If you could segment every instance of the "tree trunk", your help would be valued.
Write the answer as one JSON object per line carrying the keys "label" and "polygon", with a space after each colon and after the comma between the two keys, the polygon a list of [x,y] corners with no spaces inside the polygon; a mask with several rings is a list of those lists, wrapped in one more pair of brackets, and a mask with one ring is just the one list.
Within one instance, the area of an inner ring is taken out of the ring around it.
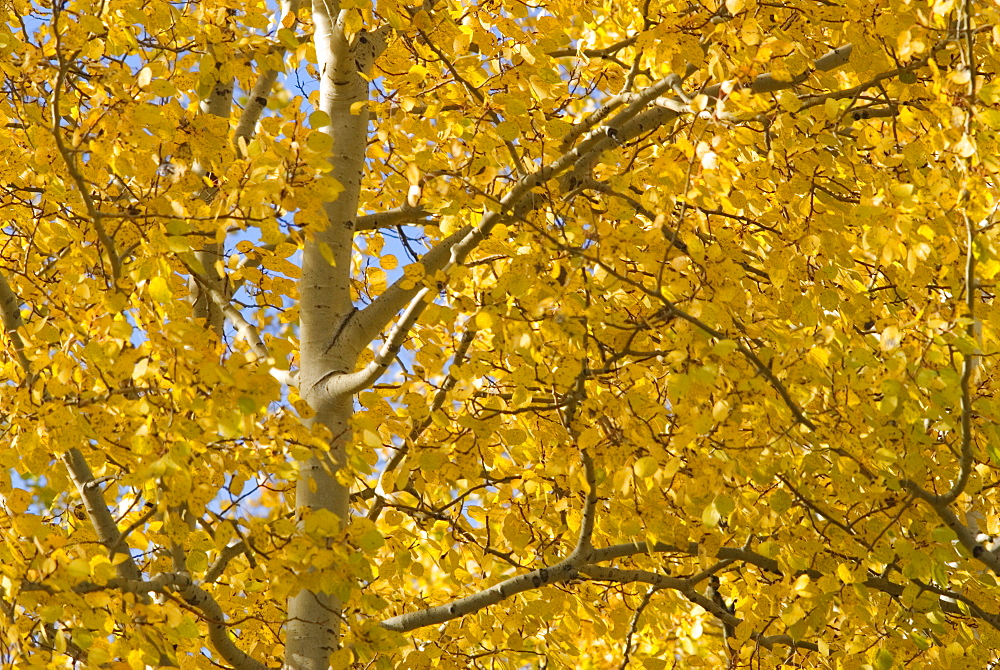
{"label": "tree trunk", "polygon": [[[348,521],[349,488],[337,480],[337,472],[346,463],[346,450],[351,438],[350,420],[353,413],[353,394],[345,393],[333,395],[327,393],[325,383],[335,376],[353,372],[359,353],[366,343],[351,321],[357,311],[350,292],[351,260],[368,127],[368,82],[363,76],[386,44],[382,34],[359,33],[349,44],[337,4],[318,0],[313,5],[314,37],[321,79],[319,109],[328,115],[330,124],[320,130],[333,138],[330,174],[344,189],[334,201],[324,203],[325,226],[306,241],[300,287],[301,310],[299,391],[316,413],[314,420],[331,431],[330,451],[299,463],[295,506],[300,528],[308,514],[324,509],[338,516],[341,531]],[[318,670],[327,668],[340,633],[339,603],[326,592],[303,590],[289,600],[286,639],[286,667],[296,670]]]}

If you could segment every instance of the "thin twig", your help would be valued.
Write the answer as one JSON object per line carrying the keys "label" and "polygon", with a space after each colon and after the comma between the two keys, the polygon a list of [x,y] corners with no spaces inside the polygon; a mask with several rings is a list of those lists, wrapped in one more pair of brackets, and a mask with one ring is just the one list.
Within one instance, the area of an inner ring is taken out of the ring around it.
{"label": "thin twig", "polygon": [[638,625],[642,614],[644,610],[649,604],[654,593],[661,589],[654,586],[648,589],[634,612],[624,643],[622,663],[619,666],[619,670],[626,670],[629,663],[632,649],[632,640],[638,629]]}

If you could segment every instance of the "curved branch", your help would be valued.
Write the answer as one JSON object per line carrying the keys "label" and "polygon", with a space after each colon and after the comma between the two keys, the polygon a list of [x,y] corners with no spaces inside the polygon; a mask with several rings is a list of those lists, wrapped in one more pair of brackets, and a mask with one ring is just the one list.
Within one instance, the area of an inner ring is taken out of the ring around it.
{"label": "curved branch", "polygon": [[588,488],[583,508],[581,527],[576,545],[567,557],[552,566],[509,578],[483,591],[456,600],[450,603],[404,614],[382,621],[380,625],[386,629],[398,632],[406,632],[422,627],[446,622],[475,612],[502,601],[519,593],[546,585],[563,582],[576,577],[580,569],[589,562],[593,552],[591,541],[597,501],[596,488],[596,476],[591,459],[582,451],[583,461]]}
{"label": "curved branch", "polygon": [[320,381],[324,383],[324,392],[328,398],[353,395],[371,386],[381,377],[398,355],[399,351],[409,335],[410,330],[436,293],[426,286],[418,292],[391,330],[384,344],[367,366],[358,372],[347,374],[333,374]]}
{"label": "curved branch", "polygon": [[241,540],[235,544],[227,546],[222,549],[214,562],[210,565],[203,578],[203,583],[214,583],[221,575],[230,562],[235,558],[247,552],[248,548],[246,542]]}
{"label": "curved branch", "polygon": [[148,580],[113,578],[105,584],[81,583],[74,590],[79,593],[85,593],[111,589],[127,593],[145,594],[154,593],[171,596],[176,594],[188,605],[200,611],[208,627],[209,637],[215,650],[223,659],[237,670],[266,670],[266,666],[241,650],[230,637],[226,614],[213,596],[197,585],[190,576],[184,573],[159,573]]}

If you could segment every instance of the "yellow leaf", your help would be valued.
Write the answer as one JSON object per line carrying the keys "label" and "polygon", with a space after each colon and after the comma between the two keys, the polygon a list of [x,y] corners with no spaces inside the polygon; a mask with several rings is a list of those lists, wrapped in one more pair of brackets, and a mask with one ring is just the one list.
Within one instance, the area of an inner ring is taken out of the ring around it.
{"label": "yellow leaf", "polygon": [[783,109],[789,112],[796,112],[801,108],[802,104],[797,95],[791,90],[785,89],[778,92],[777,95],[778,101]]}
{"label": "yellow leaf", "polygon": [[205,551],[193,550],[188,552],[186,559],[186,566],[189,571],[193,573],[200,573],[205,571],[208,567],[208,556]]}
{"label": "yellow leaf", "polygon": [[173,294],[166,279],[158,276],[150,279],[148,290],[150,296],[155,300],[161,303],[167,303],[172,300]]}
{"label": "yellow leaf", "polygon": [[333,138],[328,134],[319,130],[315,130],[310,132],[306,139],[306,145],[313,151],[319,154],[324,154],[330,151],[333,145]]}
{"label": "yellow leaf", "polygon": [[328,114],[320,109],[310,114],[309,119],[309,126],[315,129],[319,129],[328,126],[330,123],[330,118]]}
{"label": "yellow leaf", "polygon": [[900,345],[901,335],[899,329],[895,326],[889,326],[883,330],[879,337],[879,346],[882,351],[890,351]]}
{"label": "yellow leaf", "polygon": [[633,467],[636,476],[643,478],[649,477],[656,473],[659,467],[656,459],[647,455],[637,460]]}
{"label": "yellow leaf", "polygon": [[491,328],[493,324],[493,316],[488,312],[483,311],[476,313],[475,322],[477,330],[487,330]]}
{"label": "yellow leaf", "polygon": [[152,79],[152,72],[151,68],[147,67],[143,67],[140,71],[137,77],[137,83],[140,88],[144,89],[149,86]]}
{"label": "yellow leaf", "polygon": [[331,248],[326,242],[321,242],[318,244],[321,255],[328,264],[332,267],[336,267],[336,261]]}

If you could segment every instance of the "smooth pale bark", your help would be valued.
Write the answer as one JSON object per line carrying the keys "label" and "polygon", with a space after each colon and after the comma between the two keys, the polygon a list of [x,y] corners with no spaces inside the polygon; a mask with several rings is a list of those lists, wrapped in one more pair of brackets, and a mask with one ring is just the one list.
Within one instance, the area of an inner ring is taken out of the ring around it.
{"label": "smooth pale bark", "polygon": [[[353,395],[345,394],[331,396],[323,392],[323,380],[353,371],[360,351],[367,343],[351,321],[356,311],[350,292],[350,269],[368,126],[368,83],[365,77],[377,55],[385,48],[385,31],[347,36],[339,19],[339,3],[319,0],[313,4],[314,38],[321,80],[319,109],[327,114],[331,123],[320,130],[333,138],[330,175],[344,187],[335,201],[324,203],[325,222],[315,222],[311,239],[304,245],[301,287],[299,392],[316,413],[314,420],[331,431],[329,452],[299,463],[295,506],[300,523],[311,513],[324,509],[336,515],[342,528],[348,518],[349,490],[335,475],[344,464],[347,446],[351,438],[350,419],[353,413]],[[340,603],[327,593],[303,590],[289,600],[285,666],[297,670],[320,670],[328,667],[330,653],[336,648],[340,625],[339,615]],[[328,251],[332,264],[323,254]]]}
{"label": "smooth pale bark", "polygon": [[[256,124],[267,105],[271,90],[278,79],[279,71],[274,69],[265,69],[260,73],[256,82],[250,92],[233,134],[232,145],[238,156],[243,154],[244,148],[250,141],[255,131]],[[276,20],[272,28],[275,33],[284,27],[293,28],[297,23],[297,17],[301,4],[301,0],[282,0]],[[280,40],[275,47],[277,54],[284,58],[287,47]]]}

